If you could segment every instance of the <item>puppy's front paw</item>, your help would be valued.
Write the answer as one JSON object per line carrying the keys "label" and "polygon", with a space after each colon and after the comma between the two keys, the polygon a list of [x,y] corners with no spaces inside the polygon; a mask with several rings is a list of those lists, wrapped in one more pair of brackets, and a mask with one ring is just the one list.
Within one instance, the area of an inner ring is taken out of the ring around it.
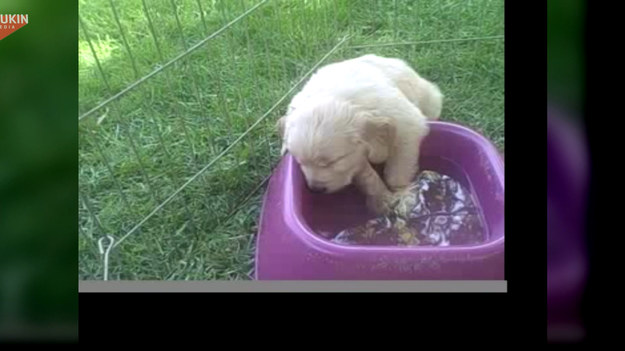
{"label": "puppy's front paw", "polygon": [[386,194],[377,196],[367,196],[367,205],[369,209],[378,215],[385,216],[391,214],[393,211],[393,205],[395,200],[394,196],[390,193]]}
{"label": "puppy's front paw", "polygon": [[394,190],[392,197],[393,211],[398,217],[407,218],[410,214],[417,204],[417,194],[415,190],[415,184],[404,188]]}

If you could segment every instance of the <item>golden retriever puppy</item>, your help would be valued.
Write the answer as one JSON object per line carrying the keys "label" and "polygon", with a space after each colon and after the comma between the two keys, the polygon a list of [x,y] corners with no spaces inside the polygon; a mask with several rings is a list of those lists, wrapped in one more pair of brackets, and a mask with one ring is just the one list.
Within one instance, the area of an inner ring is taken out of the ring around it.
{"label": "golden retriever puppy", "polygon": [[[421,77],[402,60],[371,55],[366,55],[357,58],[327,65],[319,69],[292,100],[285,115],[280,119],[278,124],[282,139],[282,153],[290,152],[300,165],[309,188],[312,192],[333,193],[354,182],[366,194],[369,207],[379,214],[386,214],[399,203],[407,208],[411,206],[409,187],[418,170],[419,148],[422,140],[429,132],[427,120],[438,119],[441,113],[443,96],[437,86]],[[383,180],[371,164],[384,164]]]}

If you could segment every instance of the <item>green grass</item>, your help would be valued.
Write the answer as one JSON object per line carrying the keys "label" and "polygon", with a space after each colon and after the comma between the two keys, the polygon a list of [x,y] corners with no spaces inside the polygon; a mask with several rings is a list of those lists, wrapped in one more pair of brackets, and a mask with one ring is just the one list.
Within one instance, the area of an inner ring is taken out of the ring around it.
{"label": "green grass", "polygon": [[[424,76],[438,83],[446,96],[443,119],[470,125],[490,138],[503,152],[504,146],[504,43],[502,39],[360,48],[350,48],[359,45],[503,35],[503,1],[486,0],[476,1],[337,1],[271,0],[188,56],[79,123],[80,191],[97,218],[89,215],[86,201],[79,201],[79,278],[102,279],[102,260],[96,241],[106,233],[119,239],[151,211],[224,150],[272,106],[347,33],[354,36],[324,63],[370,53],[404,58]],[[264,187],[253,193],[279,160],[279,141],[274,130],[275,121],[285,109],[288,98],[234,147],[110,253],[109,279],[248,279],[253,265],[254,236]],[[79,1],[81,20],[79,50],[79,108],[81,114],[171,59],[260,1],[145,0],[156,38],[155,44],[142,2],[113,0],[131,55],[127,51],[108,0]],[[102,68],[103,76],[86,40],[87,31]],[[241,200],[250,199],[238,210]]]}

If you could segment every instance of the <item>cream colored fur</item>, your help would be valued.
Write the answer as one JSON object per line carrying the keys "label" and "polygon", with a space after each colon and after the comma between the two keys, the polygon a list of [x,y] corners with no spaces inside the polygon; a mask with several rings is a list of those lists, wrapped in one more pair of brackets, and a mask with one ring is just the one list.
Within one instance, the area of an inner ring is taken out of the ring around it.
{"label": "cream colored fur", "polygon": [[[420,76],[402,60],[371,55],[361,57],[327,65],[319,69],[292,100],[285,116],[280,119],[279,126],[283,141],[282,152],[290,152],[300,164],[309,187],[328,193],[336,192],[351,183],[356,183],[367,196],[370,208],[379,213],[386,213],[399,201],[403,207],[410,207],[409,187],[417,172],[421,140],[430,132],[426,120],[437,120],[441,113],[443,97],[438,87]],[[383,180],[374,170],[371,164],[384,164]]]}

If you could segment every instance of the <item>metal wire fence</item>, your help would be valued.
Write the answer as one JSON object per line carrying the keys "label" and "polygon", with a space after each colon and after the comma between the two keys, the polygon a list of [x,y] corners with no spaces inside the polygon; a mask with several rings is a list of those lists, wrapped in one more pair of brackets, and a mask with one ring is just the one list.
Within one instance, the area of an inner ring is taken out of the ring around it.
{"label": "metal wire fence", "polygon": [[[276,118],[283,110],[289,99],[314,71],[323,64],[373,49],[413,56],[418,44],[501,41],[502,34],[414,40],[414,32],[403,17],[418,15],[419,5],[409,1],[311,1],[263,0],[259,1],[149,0],[122,2],[118,0],[80,2],[79,28],[81,39],[79,127],[80,165],[79,233],[81,237],[79,279],[248,279],[251,272],[228,266],[250,267],[254,228],[261,191],[279,157],[279,141],[273,130]],[[378,7],[389,27],[376,43],[363,42],[378,23],[358,22],[358,8],[364,3]]]}

